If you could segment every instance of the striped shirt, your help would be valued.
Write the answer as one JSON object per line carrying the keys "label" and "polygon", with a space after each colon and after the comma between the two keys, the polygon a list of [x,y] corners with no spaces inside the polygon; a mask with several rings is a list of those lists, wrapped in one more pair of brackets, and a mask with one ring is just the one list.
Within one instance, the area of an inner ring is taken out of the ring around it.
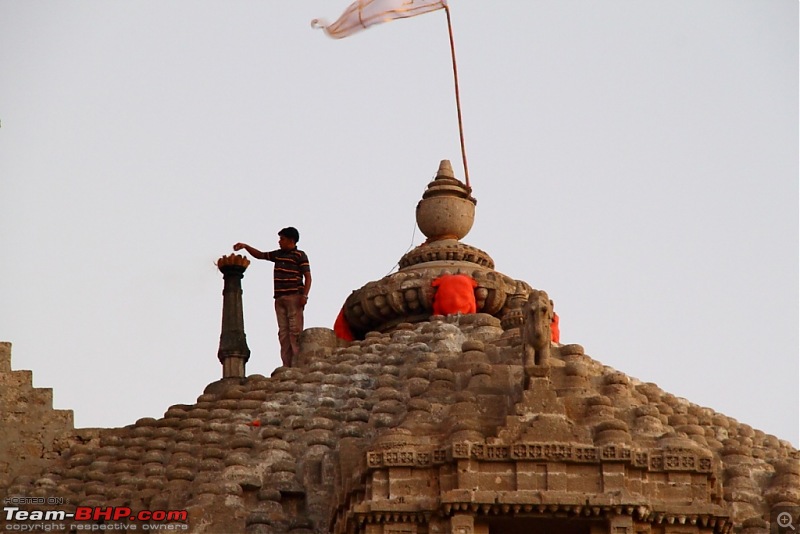
{"label": "striped shirt", "polygon": [[275,263],[274,270],[274,298],[290,295],[303,294],[304,286],[304,282],[303,273],[310,273],[310,265],[306,253],[296,248],[289,250],[285,250],[279,249],[266,253],[266,259]]}

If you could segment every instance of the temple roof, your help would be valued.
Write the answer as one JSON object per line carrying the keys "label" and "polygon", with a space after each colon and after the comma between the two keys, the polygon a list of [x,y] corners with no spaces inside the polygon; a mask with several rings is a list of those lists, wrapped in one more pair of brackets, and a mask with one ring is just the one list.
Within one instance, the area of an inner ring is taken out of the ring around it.
{"label": "temple roof", "polygon": [[638,381],[587,356],[579,345],[561,346],[547,381],[538,389],[523,392],[519,334],[512,329],[504,331],[499,320],[485,313],[464,316],[438,317],[415,324],[399,324],[392,332],[367,334],[364,340],[343,344],[327,329],[309,329],[304,334],[303,351],[308,363],[296,368],[278,368],[270,378],[254,374],[221,392],[201,394],[195,404],[171,406],[160,419],[145,418],[123,428],[101,430],[76,436],[39,475],[1,481],[0,488],[8,495],[64,497],[70,506],[128,506],[135,509],[188,509],[193,522],[207,524],[203,532],[243,531],[246,525],[269,524],[274,532],[326,532],[331,515],[352,488],[363,483],[368,456],[401,436],[451,451],[458,444],[568,443],[601,452],[608,443],[631,450],[679,450],[692,452],[695,458],[712,460],[705,469],[715,472],[721,505],[739,530],[750,519],[749,528],[765,529],[751,520],[768,516],[771,505],[781,502],[800,503],[800,469],[797,451],[790,444],[717,412],[664,392],[657,385]]}

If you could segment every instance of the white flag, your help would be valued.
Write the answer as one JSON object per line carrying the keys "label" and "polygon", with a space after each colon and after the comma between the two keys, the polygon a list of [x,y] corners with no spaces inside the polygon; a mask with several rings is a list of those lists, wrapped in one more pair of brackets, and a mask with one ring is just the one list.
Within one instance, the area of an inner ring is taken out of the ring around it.
{"label": "white flag", "polygon": [[445,8],[448,0],[355,0],[334,23],[328,24],[324,19],[314,19],[311,23],[313,28],[322,28],[328,36],[338,39],[351,35],[372,25],[397,19],[410,17]]}

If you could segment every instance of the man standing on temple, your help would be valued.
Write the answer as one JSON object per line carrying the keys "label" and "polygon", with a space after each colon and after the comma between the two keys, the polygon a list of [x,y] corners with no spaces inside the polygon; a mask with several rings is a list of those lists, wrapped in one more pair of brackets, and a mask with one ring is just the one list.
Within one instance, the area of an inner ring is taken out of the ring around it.
{"label": "man standing on temple", "polygon": [[284,366],[291,367],[293,359],[299,352],[299,337],[303,330],[304,319],[303,314],[312,282],[309,260],[306,253],[296,247],[299,240],[299,231],[293,227],[287,227],[278,232],[279,249],[269,252],[263,252],[245,243],[237,243],[232,247],[236,251],[244,249],[255,258],[274,262],[274,295],[282,362]]}

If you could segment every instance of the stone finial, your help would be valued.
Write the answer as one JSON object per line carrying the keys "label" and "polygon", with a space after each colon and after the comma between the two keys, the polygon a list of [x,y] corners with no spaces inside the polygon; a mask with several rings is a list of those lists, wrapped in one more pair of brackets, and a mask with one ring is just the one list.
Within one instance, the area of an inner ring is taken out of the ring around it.
{"label": "stone finial", "polygon": [[245,271],[251,261],[242,255],[231,254],[219,258],[216,264],[218,268],[223,274],[224,279],[222,324],[218,357],[223,367],[223,378],[245,378],[245,365],[249,358],[250,351],[247,345],[244,329],[241,282]]}
{"label": "stone finial", "polygon": [[449,160],[441,160],[437,173],[437,178],[443,177],[444,178],[456,178],[453,171],[452,166]]}
{"label": "stone finial", "polygon": [[471,195],[471,189],[455,178],[449,160],[441,160],[436,178],[428,184],[416,209],[416,218],[418,226],[429,242],[447,239],[459,240],[466,236],[473,225],[476,201]]}

